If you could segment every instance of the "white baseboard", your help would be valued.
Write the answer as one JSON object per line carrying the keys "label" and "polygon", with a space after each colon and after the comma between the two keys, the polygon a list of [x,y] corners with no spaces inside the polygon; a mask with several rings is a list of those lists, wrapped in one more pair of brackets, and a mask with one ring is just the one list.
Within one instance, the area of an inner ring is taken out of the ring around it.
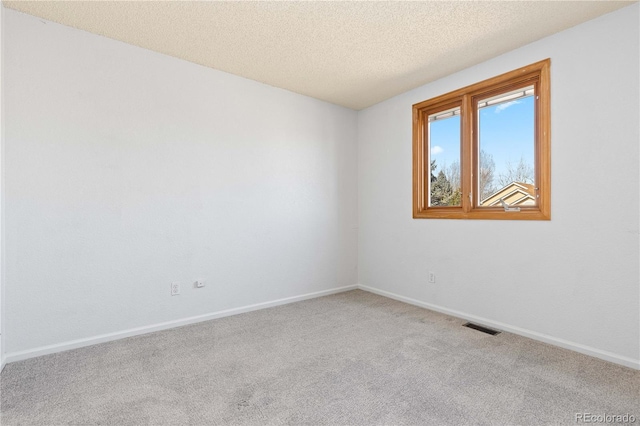
{"label": "white baseboard", "polygon": [[431,310],[471,321],[553,345],[635,369],[640,371],[640,361],[613,353],[518,327],[435,305],[386,291],[363,285],[352,285],[267,302],[176,320],[76,340],[6,354],[0,361],[0,371],[9,363],[64,351],[149,333],[243,313],[277,306],[352,290],[359,289],[393,299]]}
{"label": "white baseboard", "polygon": [[435,305],[386,291],[363,285],[357,285],[359,289],[417,306],[470,321],[501,330],[567,349],[614,363],[635,369],[640,371],[640,360],[635,359],[562,339],[484,318]]}
{"label": "white baseboard", "polygon": [[36,357],[121,339],[196,323],[239,314],[296,302],[343,292],[357,289],[358,285],[351,285],[322,291],[265,302],[206,314],[139,327],[112,333],[104,334],[87,338],[74,340],[52,345],[49,345],[18,352],[7,353],[2,362],[2,366],[14,362]]}

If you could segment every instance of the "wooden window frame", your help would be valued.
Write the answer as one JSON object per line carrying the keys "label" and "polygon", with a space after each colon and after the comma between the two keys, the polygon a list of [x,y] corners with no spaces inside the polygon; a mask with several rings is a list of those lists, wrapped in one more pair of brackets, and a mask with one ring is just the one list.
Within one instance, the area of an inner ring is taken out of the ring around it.
{"label": "wooden window frame", "polygon": [[[413,218],[451,219],[530,220],[551,220],[551,202],[550,89],[550,59],[547,59],[413,105]],[[499,93],[530,85],[534,86],[534,109],[535,113],[534,132],[535,182],[537,201],[536,206],[520,206],[520,211],[507,211],[502,207],[478,206],[477,182],[478,154],[477,116],[477,101]],[[459,105],[461,109],[461,157],[460,162],[462,198],[460,206],[429,206],[430,153],[427,137],[428,116]]]}

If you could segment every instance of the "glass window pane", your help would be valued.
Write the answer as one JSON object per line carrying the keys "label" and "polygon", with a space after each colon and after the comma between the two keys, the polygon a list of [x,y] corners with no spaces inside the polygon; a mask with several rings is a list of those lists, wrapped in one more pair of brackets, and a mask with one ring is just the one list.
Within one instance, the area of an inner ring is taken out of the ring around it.
{"label": "glass window pane", "polygon": [[537,203],[535,189],[535,115],[533,85],[478,101],[478,141],[479,147],[478,182],[479,206],[502,206],[501,199],[511,206],[520,206],[533,205]]}
{"label": "glass window pane", "polygon": [[461,194],[460,187],[461,183],[460,164],[460,107],[441,112],[429,116],[428,132],[429,150],[431,173],[429,181],[429,206],[461,206]]}

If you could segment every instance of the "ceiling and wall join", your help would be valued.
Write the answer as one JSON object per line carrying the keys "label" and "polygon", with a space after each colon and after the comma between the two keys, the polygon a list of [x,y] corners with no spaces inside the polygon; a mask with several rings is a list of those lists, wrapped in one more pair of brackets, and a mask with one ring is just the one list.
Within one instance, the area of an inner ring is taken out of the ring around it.
{"label": "ceiling and wall join", "polygon": [[620,1],[595,2],[591,1],[548,2],[532,1],[502,2],[271,2],[145,1],[127,2],[82,1],[78,2],[48,1],[40,2],[4,1],[6,7],[59,23],[322,100],[359,110],[596,17],[633,3]]}

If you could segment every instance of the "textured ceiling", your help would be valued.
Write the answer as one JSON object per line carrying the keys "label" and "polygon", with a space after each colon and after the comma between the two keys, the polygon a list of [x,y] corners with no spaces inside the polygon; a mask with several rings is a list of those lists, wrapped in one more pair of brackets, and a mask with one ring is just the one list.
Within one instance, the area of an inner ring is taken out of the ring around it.
{"label": "textured ceiling", "polygon": [[393,96],[486,60],[518,47],[632,3],[612,1],[525,1],[495,2],[475,1],[385,2],[328,2],[324,1],[282,2],[135,1],[131,2],[105,1],[5,1],[4,6],[49,20],[302,94],[355,109],[361,109]]}

